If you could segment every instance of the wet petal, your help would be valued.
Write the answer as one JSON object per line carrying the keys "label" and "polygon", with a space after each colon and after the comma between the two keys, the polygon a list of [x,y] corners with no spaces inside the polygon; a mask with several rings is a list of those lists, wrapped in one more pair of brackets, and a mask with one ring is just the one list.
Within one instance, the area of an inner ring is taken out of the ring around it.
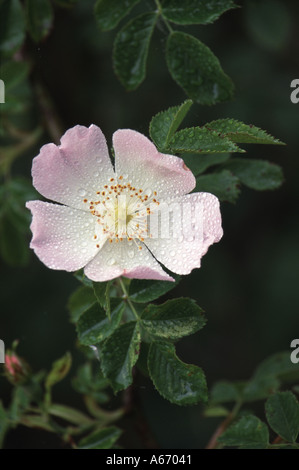
{"label": "wet petal", "polygon": [[[67,207],[40,201],[30,201],[25,206],[32,211],[33,218],[31,226],[33,237],[30,246],[42,262],[51,269],[59,269],[69,271],[74,271],[79,269],[86,265],[98,252],[106,239],[99,239],[100,234],[96,235],[97,229],[94,217],[89,213]],[[96,240],[93,238],[97,236]]]}
{"label": "wet petal", "polygon": [[87,206],[83,201],[85,198],[91,201],[96,198],[96,194],[114,173],[110,159],[105,138],[101,130],[97,126],[92,125],[88,128],[78,125],[67,131],[61,139],[61,144],[59,147],[53,144],[44,145],[41,149],[40,153],[33,161],[32,173],[34,186],[43,196],[51,200],[79,209],[88,210]]}
{"label": "wet petal", "polygon": [[96,257],[86,266],[84,271],[86,276],[96,282],[101,282],[113,279],[120,276],[124,276],[130,278],[151,279],[172,281],[173,280],[162,268],[150,253],[147,248],[143,245],[140,251],[135,243],[124,240],[118,243],[114,242],[112,243],[106,242]]}
{"label": "wet petal", "polygon": [[218,199],[214,195],[207,193],[194,193],[194,194],[183,196],[172,201],[170,205],[162,205],[160,211],[160,217],[151,217],[151,231],[152,238],[146,238],[145,243],[150,250],[157,259],[170,270],[178,274],[189,274],[192,269],[200,267],[202,257],[207,251],[210,245],[220,240],[223,234],[221,223],[221,217]]}
{"label": "wet petal", "polygon": [[175,156],[159,153],[154,144],[145,136],[135,131],[126,129],[116,131],[113,136],[113,143],[115,154],[115,165],[117,177],[123,176],[125,182],[131,182],[136,188],[140,188],[144,191],[157,192],[157,198],[159,201],[188,193],[195,188],[195,178],[191,171],[186,167],[183,160]]}

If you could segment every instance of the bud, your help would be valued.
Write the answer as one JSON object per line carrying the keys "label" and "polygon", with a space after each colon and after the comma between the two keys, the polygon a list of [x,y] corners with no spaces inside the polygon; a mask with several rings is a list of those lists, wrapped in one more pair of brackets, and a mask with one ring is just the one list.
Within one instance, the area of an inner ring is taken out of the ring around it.
{"label": "bud", "polygon": [[4,370],[6,378],[14,385],[21,384],[27,381],[30,375],[31,375],[31,371],[29,366],[25,360],[21,358],[13,351],[8,351],[6,355],[5,354],[5,359]]}

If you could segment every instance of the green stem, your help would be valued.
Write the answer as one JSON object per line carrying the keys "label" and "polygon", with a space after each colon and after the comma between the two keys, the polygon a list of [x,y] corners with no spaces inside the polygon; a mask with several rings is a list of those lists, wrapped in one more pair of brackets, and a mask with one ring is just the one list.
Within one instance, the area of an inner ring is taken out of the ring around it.
{"label": "green stem", "polygon": [[93,424],[94,421],[89,417],[85,414],[73,408],[63,405],[56,404],[52,404],[49,408],[48,410],[49,414],[56,417],[61,418],[73,424],[78,425]]}
{"label": "green stem", "polygon": [[173,30],[168,21],[163,15],[163,12],[162,7],[159,0],[155,0],[155,4],[156,4],[158,10],[158,14],[160,15],[164,22],[166,26],[170,33],[173,33]]}
{"label": "green stem", "polygon": [[106,411],[100,408],[92,397],[85,395],[87,396],[83,396],[85,405],[90,414],[95,418],[96,418],[98,423],[105,424],[113,422],[118,420],[123,416],[125,412],[124,408],[121,408],[114,411]]}
{"label": "green stem", "polygon": [[137,312],[134,306],[129,297],[128,293],[121,277],[119,279],[119,283],[123,292],[125,300],[126,300],[131,309],[131,310],[135,317],[138,322],[139,318],[139,317]]}

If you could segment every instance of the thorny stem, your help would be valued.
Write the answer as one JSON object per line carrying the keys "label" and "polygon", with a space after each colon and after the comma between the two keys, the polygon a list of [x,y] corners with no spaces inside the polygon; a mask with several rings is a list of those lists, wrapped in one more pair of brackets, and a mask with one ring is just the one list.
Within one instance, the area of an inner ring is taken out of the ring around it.
{"label": "thorny stem", "polygon": [[121,277],[119,279],[119,283],[123,292],[124,296],[124,298],[127,302],[131,309],[131,310],[135,317],[138,322],[139,318],[139,317],[137,312],[134,306],[129,297],[128,293]]}
{"label": "thorny stem", "polygon": [[170,33],[173,33],[173,30],[169,23],[163,15],[163,13],[161,5],[159,0],[155,0],[155,3],[157,7],[159,15],[160,15],[164,22],[166,26]]}
{"label": "thorny stem", "polygon": [[237,402],[235,406],[231,412],[227,417],[219,426],[214,433],[206,447],[206,449],[214,449],[219,448],[218,439],[221,436],[237,415],[242,405],[242,403],[241,402]]}

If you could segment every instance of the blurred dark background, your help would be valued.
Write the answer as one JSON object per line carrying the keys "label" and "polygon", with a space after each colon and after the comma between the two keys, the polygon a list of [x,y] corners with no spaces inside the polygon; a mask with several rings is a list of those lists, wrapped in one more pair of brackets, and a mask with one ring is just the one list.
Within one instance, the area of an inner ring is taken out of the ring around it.
{"label": "blurred dark background", "polygon": [[[248,379],[260,361],[275,352],[290,349],[291,340],[299,337],[299,218],[298,213],[299,191],[298,179],[299,169],[298,144],[299,106],[290,101],[291,81],[299,76],[299,5],[297,1],[266,0],[258,2],[243,2],[242,8],[228,12],[212,25],[187,28],[209,46],[219,58],[225,71],[230,75],[236,86],[235,101],[210,107],[194,105],[186,122],[192,125],[200,125],[213,119],[229,117],[257,125],[287,143],[287,147],[248,146],[248,155],[253,158],[268,159],[283,166],[286,181],[279,191],[258,193],[244,188],[236,205],[222,204],[224,236],[219,244],[213,246],[203,260],[202,268],[187,276],[170,296],[192,296],[206,312],[209,324],[199,333],[178,343],[178,354],[185,361],[200,365],[206,372],[209,386],[219,379]],[[92,10],[93,1],[83,0],[71,11],[56,9],[53,32],[41,46],[30,45],[38,73],[48,90],[65,129],[77,124],[89,125],[94,123],[101,127],[110,145],[112,133],[119,128],[133,128],[147,135],[150,118],[158,112],[183,101],[185,96],[181,89],[173,82],[166,68],[163,52],[166,36],[163,28],[155,32],[149,56],[147,79],[136,92],[127,93],[118,82],[113,72],[111,56],[114,33],[102,33],[97,29]],[[71,274],[48,270],[32,253],[29,266],[22,268],[10,268],[1,262],[0,273],[1,305],[0,336],[8,346],[16,338],[20,340],[19,353],[29,361],[34,370],[45,369],[68,349],[79,359],[75,347],[76,334],[69,322],[66,306],[68,297],[78,284]],[[203,418],[201,407],[180,408],[169,404],[158,395],[146,378],[138,377],[137,384],[142,409],[160,448],[200,448],[206,444],[218,421]],[[59,444],[46,434],[21,428],[10,433],[7,442],[8,447],[54,447]],[[80,397],[71,391],[66,380],[56,388],[56,400],[80,407]],[[15,163],[12,172],[30,177],[31,162],[40,146]],[[132,448],[139,447],[138,434],[131,424],[125,421],[122,426],[127,433],[123,444]],[[10,387],[0,378],[0,396],[8,403]],[[143,8],[141,3],[133,13]],[[51,140],[49,136],[44,138],[44,143]]]}

